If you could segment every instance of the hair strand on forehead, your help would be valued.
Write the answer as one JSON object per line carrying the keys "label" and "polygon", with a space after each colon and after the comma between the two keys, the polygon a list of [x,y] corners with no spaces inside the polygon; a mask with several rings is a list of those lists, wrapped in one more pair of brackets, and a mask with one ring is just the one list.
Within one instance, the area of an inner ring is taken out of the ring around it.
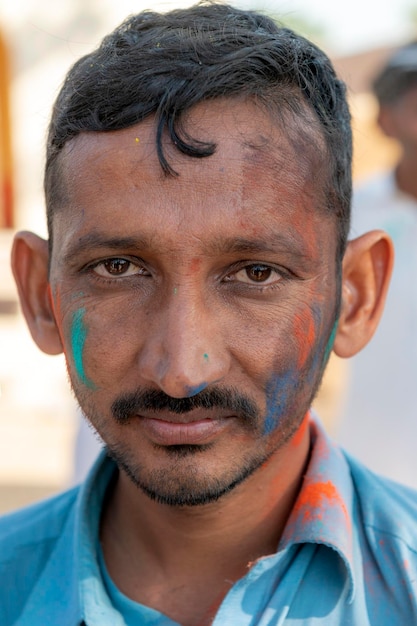
{"label": "hair strand on forehead", "polygon": [[352,144],[349,111],[343,82],[338,79],[327,56],[311,42],[260,13],[241,10],[222,3],[202,2],[188,9],[178,9],[165,13],[146,11],[130,17],[104,39],[96,50],[80,59],[70,70],[55,103],[48,136],[45,178],[45,190],[50,238],[52,238],[52,216],[61,193],[59,156],[66,143],[81,133],[94,131],[101,132],[123,129],[136,124],[154,114],[156,123],[155,139],[159,161],[166,175],[176,175],[164,152],[162,138],[167,133],[176,149],[192,158],[208,157],[217,149],[214,144],[200,141],[188,135],[181,123],[185,113],[199,103],[219,98],[255,98],[272,112],[283,109],[295,116],[307,106],[317,121],[317,127],[324,140],[327,168],[325,185],[326,209],[336,217],[339,239],[339,259],[343,254],[348,234],[350,213]]}

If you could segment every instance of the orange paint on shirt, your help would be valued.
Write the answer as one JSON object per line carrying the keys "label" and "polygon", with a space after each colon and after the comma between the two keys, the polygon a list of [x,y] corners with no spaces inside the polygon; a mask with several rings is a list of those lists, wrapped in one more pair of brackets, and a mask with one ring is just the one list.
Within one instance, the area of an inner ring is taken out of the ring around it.
{"label": "orange paint on shirt", "polygon": [[345,505],[337,490],[331,481],[319,482],[305,485],[300,494],[295,504],[294,509],[297,513],[303,512],[304,522],[308,521],[313,516],[317,519],[321,519],[322,515],[321,510],[323,507],[327,507],[332,504],[338,503],[343,511],[347,524],[350,525],[350,519]]}

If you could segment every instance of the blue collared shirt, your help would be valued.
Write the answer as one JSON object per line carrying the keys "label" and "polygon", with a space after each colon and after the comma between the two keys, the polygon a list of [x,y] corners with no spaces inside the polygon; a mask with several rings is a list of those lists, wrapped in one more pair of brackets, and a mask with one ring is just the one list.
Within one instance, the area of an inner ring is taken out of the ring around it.
{"label": "blue collared shirt", "polygon": [[[245,576],[234,584],[224,599],[213,622],[213,626],[251,626],[306,625],[405,626],[417,624],[417,492],[377,476],[346,455],[327,438],[319,423],[311,421],[313,447],[311,459],[297,500],[282,535],[277,552],[256,561]],[[5,626],[77,626],[84,621],[87,626],[125,626],[126,622],[110,599],[118,590],[111,590],[100,568],[98,532],[101,507],[107,486],[116,469],[112,461],[102,455],[82,486],[50,500],[3,517],[0,521],[0,625]],[[175,623],[154,610],[140,605],[130,605],[134,612],[139,611],[139,624],[162,626]]]}

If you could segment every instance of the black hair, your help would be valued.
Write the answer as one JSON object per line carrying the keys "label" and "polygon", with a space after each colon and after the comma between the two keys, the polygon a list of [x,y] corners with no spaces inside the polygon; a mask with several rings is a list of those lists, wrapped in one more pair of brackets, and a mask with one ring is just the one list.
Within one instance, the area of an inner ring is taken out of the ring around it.
{"label": "black hair", "polygon": [[174,10],[164,14],[146,11],[130,17],[104,39],[99,47],[76,62],[69,72],[55,103],[49,129],[45,174],[45,191],[50,239],[52,235],[52,214],[61,199],[59,154],[68,141],[83,132],[119,130],[134,125],[153,114],[156,120],[156,144],[160,164],[167,175],[176,175],[165,155],[162,143],[162,133],[168,131],[171,141],[181,153],[197,158],[210,156],[217,149],[214,144],[199,141],[189,136],[181,126],[184,113],[198,103],[221,97],[254,97],[276,113],[291,112],[295,119],[305,116],[306,108],[315,117],[321,138],[317,143],[325,146],[324,208],[334,214],[338,231],[338,258],[343,257],[350,221],[352,143],[350,120],[344,83],[338,79],[328,57],[316,45],[258,12],[241,10],[228,5],[204,1],[190,8]]}
{"label": "black hair", "polygon": [[390,106],[396,103],[404,94],[417,86],[417,41],[413,41],[395,51],[374,79],[372,84],[372,88],[380,106]]}

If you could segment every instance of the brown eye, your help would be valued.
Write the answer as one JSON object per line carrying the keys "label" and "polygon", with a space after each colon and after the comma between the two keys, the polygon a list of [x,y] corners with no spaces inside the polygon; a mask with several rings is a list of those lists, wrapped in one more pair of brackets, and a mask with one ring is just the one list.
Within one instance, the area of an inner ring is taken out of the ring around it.
{"label": "brown eye", "polygon": [[271,266],[260,263],[253,263],[244,267],[236,272],[231,274],[226,277],[226,282],[235,282],[244,283],[248,285],[271,285],[279,282],[282,278],[282,274]]}
{"label": "brown eye", "polygon": [[113,259],[109,259],[102,264],[109,274],[118,275],[126,273],[131,263],[125,259],[117,258]]}
{"label": "brown eye", "polygon": [[116,257],[112,258],[106,259],[97,263],[93,268],[94,272],[100,276],[109,278],[126,277],[137,275],[149,275],[143,266],[128,259]]}
{"label": "brown eye", "polygon": [[264,282],[270,278],[272,272],[272,268],[261,264],[257,264],[249,267],[245,270],[249,279],[255,282]]}

